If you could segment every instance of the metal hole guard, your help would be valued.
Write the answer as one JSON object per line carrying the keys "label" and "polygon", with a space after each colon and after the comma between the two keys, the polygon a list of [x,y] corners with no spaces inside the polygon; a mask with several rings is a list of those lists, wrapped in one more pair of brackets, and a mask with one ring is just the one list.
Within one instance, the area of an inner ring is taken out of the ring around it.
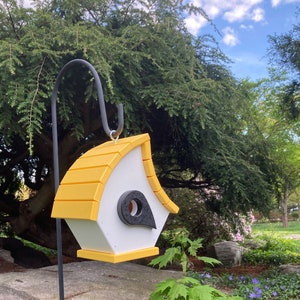
{"label": "metal hole guard", "polygon": [[[56,106],[58,89],[64,74],[69,69],[76,64],[83,65],[88,68],[91,72],[94,78],[97,90],[99,102],[101,119],[103,128],[106,134],[112,139],[116,142],[123,129],[124,124],[123,109],[123,104],[117,104],[118,116],[118,126],[116,130],[111,130],[108,124],[106,111],[102,87],[100,79],[98,74],[93,66],[88,62],[84,60],[80,59],[74,59],[66,64],[60,71],[57,76],[53,90],[51,100],[52,128],[53,150],[54,183],[55,193],[57,192],[59,185],[59,170],[58,147],[57,120],[57,113]],[[56,218],[56,225],[57,247],[58,268],[59,278],[59,299],[64,300],[63,266],[62,257],[62,242],[61,223],[61,219]]]}
{"label": "metal hole guard", "polygon": [[128,191],[122,194],[118,202],[117,208],[119,217],[125,224],[130,225],[137,225],[150,227],[156,229],[156,224],[154,219],[153,214],[149,205],[146,198],[143,193],[139,191],[134,190],[132,191]]}

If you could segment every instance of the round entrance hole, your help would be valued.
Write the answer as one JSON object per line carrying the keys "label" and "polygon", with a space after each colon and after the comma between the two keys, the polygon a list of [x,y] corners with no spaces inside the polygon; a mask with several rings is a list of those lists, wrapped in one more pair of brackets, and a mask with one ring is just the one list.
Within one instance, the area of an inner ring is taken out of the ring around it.
{"label": "round entrance hole", "polygon": [[141,209],[141,205],[138,200],[133,199],[129,201],[128,209],[129,211],[131,216],[136,216],[140,213]]}

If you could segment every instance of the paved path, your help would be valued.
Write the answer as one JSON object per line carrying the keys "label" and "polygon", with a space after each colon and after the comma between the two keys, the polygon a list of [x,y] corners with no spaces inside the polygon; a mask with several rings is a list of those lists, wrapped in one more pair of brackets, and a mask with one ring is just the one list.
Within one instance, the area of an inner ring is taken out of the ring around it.
{"label": "paved path", "polygon": [[[64,265],[64,293],[65,299],[88,300],[149,300],[149,296],[158,282],[170,277],[180,277],[182,273],[171,271],[160,271],[144,266],[132,263],[128,263],[112,264],[95,261],[83,261]],[[17,300],[21,299],[28,300],[50,300],[59,299],[58,277],[57,266],[51,266],[46,268],[36,269],[32,269],[21,272],[13,272],[0,274],[0,299],[11,300]]]}

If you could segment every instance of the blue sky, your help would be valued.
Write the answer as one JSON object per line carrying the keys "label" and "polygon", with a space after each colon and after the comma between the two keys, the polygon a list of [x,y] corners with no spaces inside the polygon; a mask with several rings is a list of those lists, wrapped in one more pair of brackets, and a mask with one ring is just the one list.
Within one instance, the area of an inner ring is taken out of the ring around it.
{"label": "blue sky", "polygon": [[[213,34],[218,42],[221,49],[233,62],[230,69],[237,78],[249,78],[253,80],[259,79],[268,76],[268,65],[267,50],[270,45],[268,42],[268,36],[276,34],[287,33],[292,27],[298,21],[295,14],[298,6],[300,10],[300,0],[184,0],[193,3],[197,6],[203,8],[218,29],[221,35],[217,34],[214,29],[205,19],[200,16],[192,16],[186,19],[186,24],[189,31],[195,35],[209,33]],[[31,0],[19,0],[24,2],[25,6],[30,6]]]}
{"label": "blue sky", "polygon": [[298,20],[295,14],[298,6],[300,9],[300,0],[192,0],[194,4],[203,8],[216,26],[222,35],[215,34],[213,27],[199,16],[194,16],[186,20],[186,24],[192,34],[196,34],[212,33],[217,40],[221,49],[227,56],[233,60],[231,68],[234,75],[238,78],[248,78],[254,80],[268,76],[268,60],[266,56],[267,50],[270,45],[268,42],[268,36],[276,34],[287,33]]}

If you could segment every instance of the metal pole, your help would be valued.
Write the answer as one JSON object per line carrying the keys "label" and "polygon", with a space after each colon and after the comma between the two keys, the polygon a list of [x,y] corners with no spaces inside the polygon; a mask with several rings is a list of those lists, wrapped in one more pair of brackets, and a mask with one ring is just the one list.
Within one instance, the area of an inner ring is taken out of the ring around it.
{"label": "metal pole", "polygon": [[[53,151],[53,156],[54,178],[54,189],[56,194],[57,190],[59,186],[59,167],[58,148],[58,144],[57,123],[56,102],[56,98],[58,87],[58,85],[55,85],[52,96],[51,102],[52,124],[52,129]],[[63,270],[62,247],[61,219],[56,218],[56,231],[57,253],[58,265],[59,287],[59,299],[64,300],[64,293]]]}
{"label": "metal pole", "polygon": [[[66,64],[61,70],[57,76],[52,94],[51,103],[52,125],[53,153],[54,182],[55,195],[60,184],[59,183],[60,179],[59,172],[58,138],[57,129],[57,112],[56,108],[57,96],[58,89],[62,78],[65,71],[69,68],[75,64],[82,64],[86,66],[92,73],[94,77],[98,94],[101,118],[103,127],[104,130],[109,137],[113,139],[118,137],[121,133],[123,129],[124,123],[123,112],[123,108],[122,104],[117,105],[118,113],[118,128],[115,130],[111,130],[108,125],[104,99],[102,87],[100,79],[96,71],[92,65],[86,61],[81,59],[75,59]],[[56,229],[57,251],[58,264],[59,284],[59,299],[64,300],[64,289],[63,270],[62,247],[61,219],[57,218],[56,221]]]}

